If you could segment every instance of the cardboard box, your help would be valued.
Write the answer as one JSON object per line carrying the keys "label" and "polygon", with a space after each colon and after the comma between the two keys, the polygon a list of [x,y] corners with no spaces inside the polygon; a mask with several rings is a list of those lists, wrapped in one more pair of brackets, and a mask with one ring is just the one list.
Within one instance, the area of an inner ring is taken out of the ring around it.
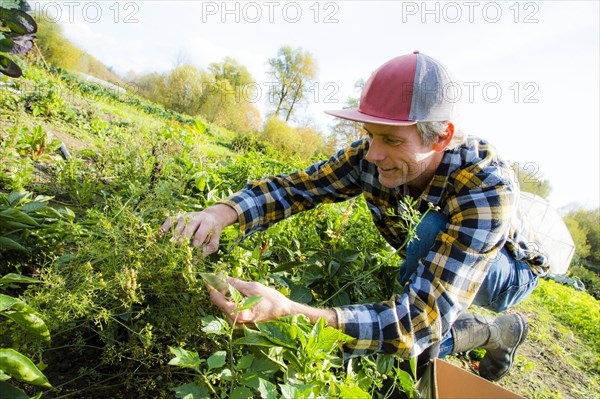
{"label": "cardboard box", "polygon": [[430,364],[418,383],[417,388],[420,394],[420,398],[433,399],[526,399],[491,382],[473,374],[468,371],[455,366],[440,359],[434,359]]}

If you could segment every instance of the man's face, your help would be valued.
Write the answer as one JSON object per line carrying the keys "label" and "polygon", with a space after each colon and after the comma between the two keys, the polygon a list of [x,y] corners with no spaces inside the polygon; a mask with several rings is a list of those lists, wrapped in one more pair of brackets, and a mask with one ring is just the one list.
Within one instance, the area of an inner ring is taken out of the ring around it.
{"label": "man's face", "polygon": [[364,127],[368,135],[370,146],[365,159],[377,166],[379,182],[385,187],[392,188],[405,184],[417,188],[424,189],[431,179],[441,159],[439,152],[434,151],[433,144],[425,146],[415,125],[405,126],[390,126],[366,123]]}

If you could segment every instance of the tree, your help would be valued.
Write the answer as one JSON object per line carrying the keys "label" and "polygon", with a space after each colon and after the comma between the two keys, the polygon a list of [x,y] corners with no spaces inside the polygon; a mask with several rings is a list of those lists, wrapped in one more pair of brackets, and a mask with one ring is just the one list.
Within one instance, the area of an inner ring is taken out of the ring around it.
{"label": "tree", "polygon": [[208,68],[209,72],[213,75],[214,79],[218,81],[223,80],[227,80],[234,88],[241,88],[255,82],[252,77],[247,68],[240,64],[234,59],[230,57],[225,57],[221,63],[211,63]]}
{"label": "tree", "polygon": [[136,77],[133,83],[136,89],[136,93],[143,96],[156,103],[162,104],[162,95],[166,92],[165,85],[164,76],[157,72],[153,72],[148,74]]}
{"label": "tree", "polygon": [[521,191],[531,193],[547,200],[552,189],[550,182],[541,178],[537,173],[538,171],[537,166],[533,164],[527,163],[523,165],[516,162],[511,165],[515,173],[520,186]]}
{"label": "tree", "polygon": [[[331,135],[328,139],[328,146],[334,146],[345,147],[364,136],[364,131],[362,123],[339,118],[336,118],[336,122],[331,131]],[[357,108],[359,105],[359,97],[348,97],[343,107],[344,109],[349,108]],[[364,86],[365,82],[364,79],[360,79],[354,83],[354,90],[360,92]]]}
{"label": "tree", "polygon": [[261,123],[260,113],[253,104],[256,92],[256,84],[248,70],[231,57],[225,57],[221,63],[211,63],[208,68],[209,74],[209,79],[205,84],[200,111],[208,121],[213,122],[235,131],[246,132],[258,130]]}
{"label": "tree", "polygon": [[190,115],[196,115],[200,108],[203,91],[203,81],[206,79],[200,71],[194,67],[189,65],[176,68],[166,75],[165,82],[164,104],[167,108]]}
{"label": "tree", "polygon": [[79,48],[74,44],[63,36],[62,28],[57,23],[42,16],[37,16],[39,28],[36,38],[37,46],[46,63],[72,71],[79,71],[94,76],[98,78],[116,83],[119,83],[119,79],[113,72],[94,57]]}
{"label": "tree", "polygon": [[[335,138],[336,144],[344,147],[361,138],[364,134],[362,123],[339,118],[337,118],[336,122],[332,129],[331,133]],[[358,107],[358,99],[356,98],[349,97],[343,107],[345,109]]]}
{"label": "tree", "polygon": [[298,156],[303,159],[307,159],[325,149],[325,143],[322,135],[312,126],[293,127],[275,116],[271,116],[266,122],[262,132],[258,134],[259,140],[269,143],[283,156]]}
{"label": "tree", "polygon": [[[582,258],[596,265],[600,265],[600,208],[589,210],[580,208],[569,212],[564,218],[568,227],[575,225],[577,228],[574,236],[572,230],[571,233],[575,241],[575,234],[578,238],[581,234],[580,231],[585,232],[585,240],[584,244],[580,250],[581,259]],[[584,240],[579,238],[580,242]]]}
{"label": "tree", "polygon": [[590,253],[590,246],[587,241],[587,231],[582,228],[577,221],[568,215],[563,218],[566,225],[570,233],[574,243],[575,247],[575,254],[578,258],[583,259],[587,258]]}
{"label": "tree", "polygon": [[275,81],[268,100],[276,105],[273,114],[278,117],[283,113],[286,123],[290,119],[298,105],[306,102],[311,86],[311,82],[315,79],[318,69],[317,65],[311,54],[299,48],[294,50],[289,46],[284,46],[279,49],[276,57],[268,60],[270,68],[269,74]]}

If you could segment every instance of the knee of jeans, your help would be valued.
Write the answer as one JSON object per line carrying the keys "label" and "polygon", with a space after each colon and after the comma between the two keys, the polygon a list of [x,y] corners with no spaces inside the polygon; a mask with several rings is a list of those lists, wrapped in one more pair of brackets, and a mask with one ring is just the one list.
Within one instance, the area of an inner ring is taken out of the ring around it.
{"label": "knee of jeans", "polygon": [[537,286],[540,280],[536,277],[528,283],[518,286],[512,286],[500,293],[500,295],[488,305],[484,307],[494,311],[497,313],[501,313],[518,304],[527,298]]}

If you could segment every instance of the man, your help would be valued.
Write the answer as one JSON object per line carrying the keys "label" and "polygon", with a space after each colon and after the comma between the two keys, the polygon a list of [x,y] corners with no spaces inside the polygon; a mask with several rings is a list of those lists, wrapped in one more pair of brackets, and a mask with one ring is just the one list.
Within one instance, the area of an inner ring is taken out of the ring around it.
{"label": "man", "polygon": [[[226,313],[229,320],[240,324],[264,321],[291,314],[304,314],[314,322],[321,318],[356,339],[345,346],[346,354],[353,356],[377,352],[396,354],[403,358],[418,356],[424,360],[481,347],[487,350],[480,364],[480,375],[490,380],[497,380],[506,374],[512,365],[517,347],[526,339],[528,322],[520,314],[508,314],[493,318],[464,312],[473,303],[501,313],[527,297],[547,270],[547,261],[518,210],[519,189],[509,165],[498,157],[495,149],[483,140],[473,137],[464,138],[454,127],[456,95],[451,90],[457,87],[448,71],[439,61],[418,52],[389,60],[370,77],[361,94],[359,108],[327,112],[335,116],[363,123],[368,137],[353,144],[330,159],[293,174],[255,181],[229,198],[200,212],[190,213],[176,220],[175,235],[192,241],[193,246],[204,245],[205,252],[217,251],[221,229],[238,221],[245,234],[263,229],[299,211],[314,208],[317,204],[344,200],[363,194],[379,231],[392,246],[399,248],[407,237],[397,229],[396,221],[389,217],[389,209],[397,210],[403,197],[408,195],[419,199],[418,207],[423,211],[431,204],[440,211],[429,211],[417,227],[418,238],[408,245],[399,278],[404,289],[388,302],[321,309],[294,302],[275,290],[256,283],[230,279],[229,283],[245,295],[262,295],[262,300],[252,308],[236,313],[236,306],[216,290],[211,290],[211,300]],[[165,232],[172,226],[169,218],[161,228]]]}

